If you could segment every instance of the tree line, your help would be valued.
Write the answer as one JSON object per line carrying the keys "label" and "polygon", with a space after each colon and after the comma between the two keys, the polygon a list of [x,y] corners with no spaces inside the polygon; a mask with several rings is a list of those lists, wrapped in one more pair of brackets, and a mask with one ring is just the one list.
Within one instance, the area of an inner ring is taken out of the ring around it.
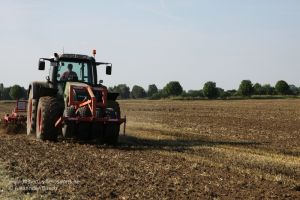
{"label": "tree line", "polygon": [[120,94],[119,97],[121,99],[143,99],[141,98],[156,99],[168,98],[173,97],[173,98],[194,99],[226,99],[242,97],[243,98],[249,98],[255,96],[262,97],[283,96],[289,95],[296,96],[300,95],[300,88],[293,85],[289,85],[286,81],[282,80],[278,81],[273,87],[269,84],[263,84],[257,83],[253,84],[250,80],[244,80],[240,82],[239,89],[225,90],[217,86],[215,82],[211,81],[206,82],[201,89],[197,90],[191,90],[185,91],[181,85],[178,81],[172,81],[166,84],[162,89],[158,89],[156,85],[152,84],[148,86],[147,90],[140,86],[134,85],[130,91],[130,87],[125,84],[120,84],[116,86],[108,88],[110,92],[116,92]]}
{"label": "tree line", "polygon": [[[278,81],[274,87],[269,84],[263,84],[257,83],[253,84],[250,80],[243,80],[240,84],[238,89],[225,90],[217,86],[215,82],[211,81],[206,82],[202,88],[198,90],[191,90],[185,91],[181,85],[178,81],[171,81],[165,85],[162,89],[158,89],[158,87],[154,84],[150,84],[146,91],[142,86],[134,85],[130,91],[130,87],[125,84],[120,84],[113,87],[108,88],[110,92],[115,92],[119,93],[119,99],[140,99],[144,98],[153,99],[158,99],[174,97],[188,99],[227,99],[237,97],[241,97],[245,98],[253,96],[269,96],[282,95],[280,96],[291,95],[296,96],[300,95],[300,88],[293,85],[289,85],[286,81],[282,80]],[[6,100],[27,99],[27,91],[25,88],[18,85],[15,85],[11,87],[4,87],[3,83],[0,83],[0,100]]]}
{"label": "tree line", "polygon": [[4,87],[3,83],[0,83],[0,100],[10,100],[23,99],[27,99],[27,90],[25,88],[18,85],[16,85],[9,87]]}

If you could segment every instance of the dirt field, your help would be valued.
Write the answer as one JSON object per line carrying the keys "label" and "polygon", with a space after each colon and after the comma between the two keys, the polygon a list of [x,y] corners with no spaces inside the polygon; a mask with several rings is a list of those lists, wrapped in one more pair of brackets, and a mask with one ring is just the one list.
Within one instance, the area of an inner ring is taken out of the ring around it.
{"label": "dirt field", "polygon": [[[0,138],[0,199],[26,198],[33,199],[55,198],[60,199],[200,199],[296,199],[300,198],[300,100],[251,100],[247,101],[120,101],[123,113],[128,117],[127,136],[120,137],[120,144],[116,147],[104,146],[68,141],[61,141],[57,143],[37,141],[22,134],[15,135],[1,133]],[[0,111],[5,112],[11,109],[11,104],[0,103]]]}

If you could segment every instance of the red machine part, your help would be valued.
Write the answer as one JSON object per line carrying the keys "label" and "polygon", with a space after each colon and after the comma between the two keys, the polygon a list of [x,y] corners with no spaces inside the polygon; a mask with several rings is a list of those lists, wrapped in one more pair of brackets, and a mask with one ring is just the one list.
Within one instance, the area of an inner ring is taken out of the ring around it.
{"label": "red machine part", "polygon": [[[83,86],[72,86],[71,84],[69,92],[69,99],[68,106],[75,106],[76,110],[77,109],[81,107],[88,106],[91,112],[93,117],[97,116],[96,115],[96,108],[98,107],[102,107],[102,108],[106,107],[107,92],[108,92],[106,88],[93,88],[90,86],[85,87]],[[74,96],[75,92],[73,91],[87,91],[90,98],[90,99],[87,100],[82,102],[76,101],[75,100]],[[93,90],[101,92],[101,94],[102,98],[100,102],[97,102],[96,98],[94,94]]]}
{"label": "red machine part", "polygon": [[[76,110],[81,107],[88,106],[92,114],[92,116],[88,117],[82,117],[78,116],[74,117],[65,117],[63,116],[59,118],[55,124],[56,127],[60,126],[63,122],[68,121],[74,121],[78,123],[81,122],[103,122],[104,124],[109,123],[117,123],[121,124],[124,123],[124,133],[125,135],[126,123],[126,115],[124,118],[116,119],[111,119],[107,117],[99,118],[96,117],[96,108],[105,108],[107,104],[107,94],[108,92],[106,88],[95,87],[93,88],[90,86],[77,86],[71,85],[69,91],[69,97],[68,106],[74,106]],[[85,91],[88,93],[89,97],[88,99],[80,102],[75,100],[75,91]],[[97,102],[97,100],[93,91],[100,92],[101,94],[101,101]]]}
{"label": "red machine part", "polygon": [[15,124],[22,123],[26,123],[26,119],[27,119],[25,115],[19,114],[22,113],[26,113],[27,109],[27,100],[17,100],[16,103],[16,105],[11,114],[12,115],[7,114],[0,120],[6,124],[6,125],[9,124],[13,123]]}

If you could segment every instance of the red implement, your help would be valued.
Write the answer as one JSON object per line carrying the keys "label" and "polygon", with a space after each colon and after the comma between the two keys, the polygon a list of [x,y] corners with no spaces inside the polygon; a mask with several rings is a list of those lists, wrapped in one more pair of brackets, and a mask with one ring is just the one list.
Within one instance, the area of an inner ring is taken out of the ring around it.
{"label": "red implement", "polygon": [[[87,87],[81,86],[74,86],[70,85],[69,95],[68,106],[72,106],[77,110],[81,107],[88,106],[89,110],[90,110],[91,116],[87,117],[78,117],[80,116],[72,117],[66,117],[62,116],[56,121],[55,126],[56,127],[57,127],[61,126],[64,122],[68,121],[72,121],[76,123],[85,122],[97,122],[105,124],[111,123],[124,124],[123,134],[125,135],[126,123],[126,115],[124,118],[112,119],[108,117],[97,117],[96,114],[96,108],[105,108],[107,103],[107,94],[108,92],[106,88],[100,88],[88,86]],[[88,98],[82,101],[76,101],[74,95],[75,91],[83,91],[87,92],[88,96]],[[94,92],[98,92],[100,93],[102,98],[98,103],[97,101]]]}
{"label": "red implement", "polygon": [[7,114],[0,120],[7,125],[8,124],[17,124],[26,123],[26,119],[27,119],[25,114],[27,110],[26,111],[27,105],[27,100],[17,100],[16,103],[16,105],[11,114]]}

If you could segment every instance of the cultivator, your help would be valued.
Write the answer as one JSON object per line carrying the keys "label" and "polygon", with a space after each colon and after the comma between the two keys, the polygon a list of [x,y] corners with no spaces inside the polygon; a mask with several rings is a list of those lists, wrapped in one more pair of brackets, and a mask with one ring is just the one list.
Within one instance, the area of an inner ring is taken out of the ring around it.
{"label": "cultivator", "polygon": [[1,123],[5,125],[14,124],[26,124],[27,116],[26,118],[27,105],[27,101],[25,100],[18,100],[17,99],[16,104],[11,114],[7,114],[1,119]]}
{"label": "cultivator", "polygon": [[[104,87],[92,87],[87,85],[81,86],[83,85],[77,85],[67,84],[67,91],[66,89],[67,94],[64,96],[67,96],[66,101],[65,99],[67,108],[71,108],[72,112],[62,116],[55,122],[55,127],[59,127],[64,124],[68,124],[70,122],[80,123],[82,122],[97,123],[101,123],[106,124],[111,123],[124,124],[123,129],[123,133],[125,136],[126,122],[126,116],[123,118],[118,117],[116,118],[112,118],[104,115],[105,109],[107,105],[107,96],[108,90]],[[89,115],[81,116],[77,114],[82,108],[86,108]],[[83,96],[83,99],[80,99],[80,96]]]}

